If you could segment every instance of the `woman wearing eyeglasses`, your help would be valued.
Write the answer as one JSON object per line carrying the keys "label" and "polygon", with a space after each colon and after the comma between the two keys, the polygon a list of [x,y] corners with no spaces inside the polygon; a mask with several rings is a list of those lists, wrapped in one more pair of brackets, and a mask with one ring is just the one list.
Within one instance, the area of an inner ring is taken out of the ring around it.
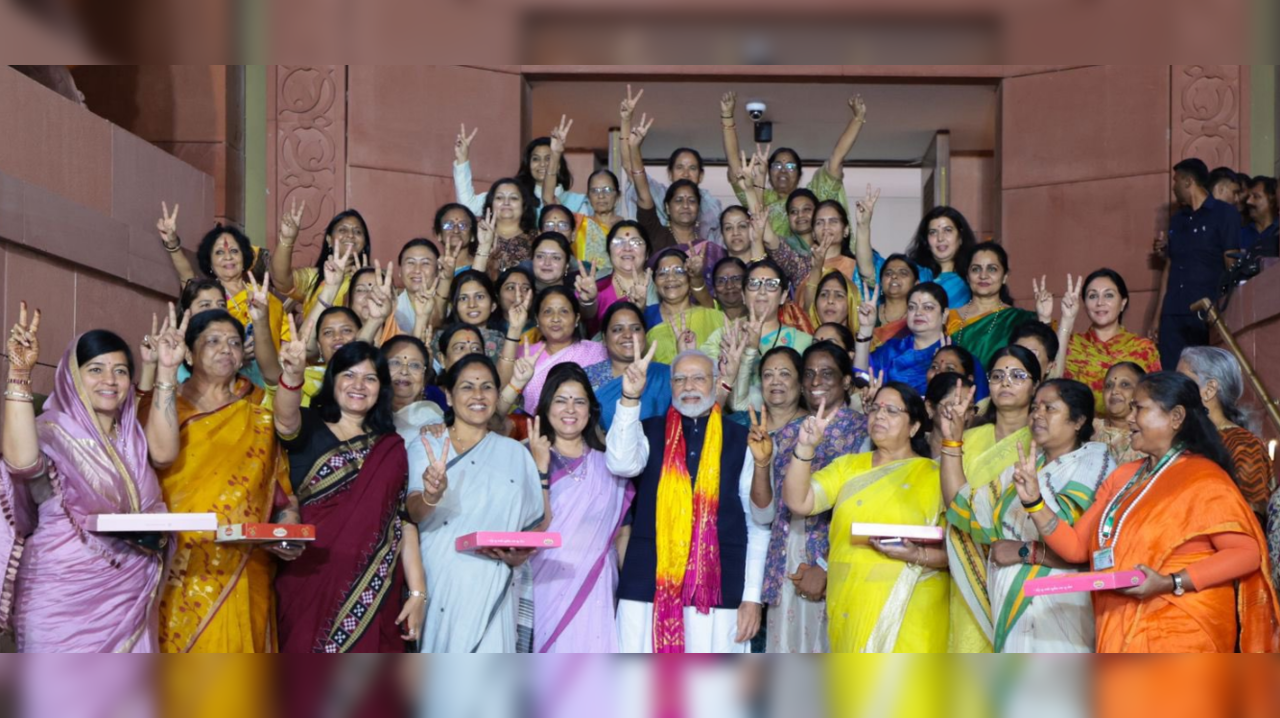
{"label": "woman wearing eyeglasses", "polygon": [[718,356],[719,337],[714,335],[726,325],[724,315],[717,309],[697,304],[693,301],[692,281],[702,282],[701,272],[690,272],[690,257],[680,250],[672,248],[660,253],[652,273],[659,303],[646,308],[646,323],[651,327],[647,336],[648,342],[657,345],[654,361],[670,365],[681,348],[701,348],[713,356]]}
{"label": "woman wearing eyeglasses", "polygon": [[387,363],[391,377],[393,418],[397,432],[408,442],[417,440],[422,427],[443,422],[443,412],[438,404],[424,398],[429,374],[429,354],[426,346],[417,338],[406,335],[397,335],[382,345],[381,352]]}
{"label": "woman wearing eyeglasses", "polygon": [[[767,168],[770,187],[742,187],[737,178],[740,172],[741,158],[735,120],[736,92],[726,92],[721,98],[720,109],[724,147],[729,164],[729,178],[740,201],[745,204],[747,191],[755,189],[763,193],[763,201],[768,213],[770,227],[778,237],[790,236],[790,224],[784,204],[791,192],[799,187],[803,174],[800,157],[794,149],[778,148],[767,158]],[[852,117],[837,142],[829,159],[815,173],[808,186],[818,200],[834,200],[847,207],[848,202],[843,184],[843,164],[866,122],[866,105],[859,96],[849,100]]]}
{"label": "woman wearing eyeglasses", "polygon": [[[942,475],[942,491],[945,504],[950,506],[962,492],[991,491],[1002,473],[1016,463],[1020,452],[1026,456],[1030,451],[1030,408],[1042,376],[1038,361],[1030,351],[1018,345],[1011,345],[995,352],[989,378],[991,402],[975,427],[965,432],[961,441],[943,441],[943,452],[964,453],[959,473],[954,471]],[[987,550],[966,533],[952,527],[948,537],[948,552],[954,584],[951,601],[951,653],[992,653],[991,599],[988,589]]]}
{"label": "woman wearing eyeglasses", "polygon": [[[1073,380],[1056,379],[1039,386],[1030,414],[1031,451],[1020,452],[1014,465],[1004,469],[995,482],[977,489],[962,488],[948,508],[948,521],[990,551],[987,603],[970,603],[971,613],[988,613],[994,650],[1003,653],[1089,653],[1095,644],[1092,599],[1088,593],[1033,597],[1023,595],[1028,580],[1074,573],[1082,567],[1060,557],[1045,545],[1032,513],[1018,501],[1015,477],[1037,482],[1049,512],[1071,526],[1092,506],[1097,488],[1117,466],[1105,444],[1092,441],[1093,398],[1088,386]],[[941,463],[944,484],[963,487],[963,452],[953,446],[965,436],[965,424],[975,391],[957,388],[956,398],[942,404],[938,423],[944,442]]]}
{"label": "woman wearing eyeglasses", "polygon": [[870,348],[873,338],[878,289],[866,295],[859,309],[859,330],[856,340],[855,366],[862,371],[884,372],[885,380],[906,383],[923,395],[928,385],[927,373],[938,349],[942,347],[945,338],[944,325],[948,305],[946,292],[936,283],[926,282],[915,287],[908,297],[906,318],[908,333],[888,341],[873,352]]}
{"label": "woman wearing eyeglasses", "polygon": [[904,541],[899,545],[881,540],[851,537],[853,523],[937,526],[944,522],[936,462],[929,458],[924,428],[928,420],[923,399],[907,385],[891,382],[877,391],[868,409],[868,429],[873,445],[872,452],[840,456],[816,473],[811,470],[822,445],[837,438],[833,421],[843,404],[820,403],[818,411],[803,422],[782,486],[783,499],[794,516],[813,516],[833,509],[826,600],[831,652],[947,652],[948,601],[947,557],[941,547]]}
{"label": "woman wearing eyeglasses", "polygon": [[[789,286],[787,277],[780,267],[770,259],[764,259],[750,264],[743,286],[749,318],[742,325],[747,334],[747,345],[735,381],[733,405],[738,409],[745,409],[748,405],[756,407],[762,406],[761,383],[757,370],[761,356],[778,347],[790,347],[802,353],[812,344],[812,328],[803,312],[786,306]],[[795,326],[795,319],[803,320],[801,326]]]}

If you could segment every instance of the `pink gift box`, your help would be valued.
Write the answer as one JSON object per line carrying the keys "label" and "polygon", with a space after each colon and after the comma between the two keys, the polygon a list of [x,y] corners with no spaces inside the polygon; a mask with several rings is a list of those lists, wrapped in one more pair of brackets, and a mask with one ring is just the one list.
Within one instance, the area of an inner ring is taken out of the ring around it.
{"label": "pink gift box", "polygon": [[561,544],[561,534],[553,532],[477,532],[456,539],[456,550],[460,552],[477,550],[483,548],[501,548],[542,549],[559,548]]}
{"label": "pink gift box", "polygon": [[923,543],[939,543],[945,540],[946,534],[945,527],[911,525],[871,524],[853,523],[852,528],[852,536],[882,539],[880,538],[901,538]]}
{"label": "pink gift box", "polygon": [[1132,571],[1081,573],[1047,577],[1027,581],[1024,587],[1024,594],[1029,597],[1045,595],[1124,589],[1140,586],[1145,580],[1145,573],[1133,569]]}

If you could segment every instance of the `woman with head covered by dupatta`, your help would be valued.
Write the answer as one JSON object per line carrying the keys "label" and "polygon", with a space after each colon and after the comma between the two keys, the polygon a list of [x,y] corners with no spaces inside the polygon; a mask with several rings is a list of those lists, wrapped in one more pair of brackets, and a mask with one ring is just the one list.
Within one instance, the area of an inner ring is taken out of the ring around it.
{"label": "woman with head covered by dupatta", "polygon": [[154,340],[159,354],[161,383],[146,431],[138,420],[139,407],[130,384],[135,369],[131,352],[121,337],[104,330],[89,331],[70,344],[56,370],[54,389],[38,418],[34,413],[30,377],[39,355],[39,310],[29,318],[25,302],[6,342],[9,365],[4,404],[3,459],[0,463],[0,502],[7,520],[0,522],[0,548],[8,562],[0,606],[0,625],[13,628],[19,652],[154,652],[158,650],[158,605],[168,546],[163,535],[130,537],[90,532],[90,517],[102,514],[166,512],[154,467],[168,466],[179,454],[178,418],[174,406],[175,376],[183,354],[181,336],[167,324]]}

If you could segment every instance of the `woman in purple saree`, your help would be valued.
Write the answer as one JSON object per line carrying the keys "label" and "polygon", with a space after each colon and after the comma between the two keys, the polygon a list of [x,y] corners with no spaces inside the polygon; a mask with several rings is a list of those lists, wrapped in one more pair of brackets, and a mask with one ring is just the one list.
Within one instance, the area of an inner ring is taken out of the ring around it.
{"label": "woman in purple saree", "polygon": [[38,419],[34,413],[30,376],[38,358],[39,310],[29,319],[23,302],[18,323],[8,336],[9,371],[4,404],[3,459],[0,463],[0,553],[7,561],[0,604],[0,627],[12,627],[20,652],[157,652],[159,590],[168,552],[166,537],[91,533],[86,527],[94,514],[157,513],[166,511],[153,465],[162,467],[176,459],[180,438],[174,400],[177,369],[183,358],[183,341],[167,321],[159,335],[144,340],[144,353],[159,353],[157,394],[145,432],[137,417],[137,403],[131,384],[134,365],[129,347],[118,335],[102,330],[89,331],[71,343],[56,369],[54,389]]}
{"label": "woman in purple saree", "polygon": [[549,373],[539,401],[537,414],[529,445],[545,485],[549,479],[552,520],[548,530],[562,534],[562,548],[535,553],[531,560],[534,589],[534,651],[540,653],[607,653],[619,650],[614,613],[619,563],[614,542],[622,528],[622,521],[635,491],[632,482],[615,476],[606,469],[604,446],[598,431],[601,409],[583,369],[575,364],[558,364]]}

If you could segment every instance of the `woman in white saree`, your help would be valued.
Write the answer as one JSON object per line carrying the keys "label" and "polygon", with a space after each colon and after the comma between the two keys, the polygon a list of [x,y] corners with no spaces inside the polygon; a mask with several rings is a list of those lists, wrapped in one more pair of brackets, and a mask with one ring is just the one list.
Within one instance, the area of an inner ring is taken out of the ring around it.
{"label": "woman in white saree", "polygon": [[[1030,454],[1019,450],[1019,460],[1002,472],[997,482],[960,491],[948,509],[948,521],[979,543],[989,546],[987,576],[990,605],[990,639],[997,653],[1058,653],[1093,652],[1094,624],[1092,603],[1088,592],[1028,598],[1023,590],[1026,581],[1078,571],[1081,567],[1068,564],[1047,549],[1032,519],[1017,497],[1014,480],[1019,473],[1038,478],[1046,509],[1072,525],[1092,505],[1097,487],[1117,467],[1105,443],[1093,442],[1094,398],[1087,385],[1071,380],[1049,380],[1038,388],[1031,408],[1030,427],[1033,440]],[[967,400],[943,408],[942,430],[945,442],[961,437]],[[942,463],[943,480],[964,484],[963,465],[960,461]],[[971,602],[971,610],[981,610]]]}

